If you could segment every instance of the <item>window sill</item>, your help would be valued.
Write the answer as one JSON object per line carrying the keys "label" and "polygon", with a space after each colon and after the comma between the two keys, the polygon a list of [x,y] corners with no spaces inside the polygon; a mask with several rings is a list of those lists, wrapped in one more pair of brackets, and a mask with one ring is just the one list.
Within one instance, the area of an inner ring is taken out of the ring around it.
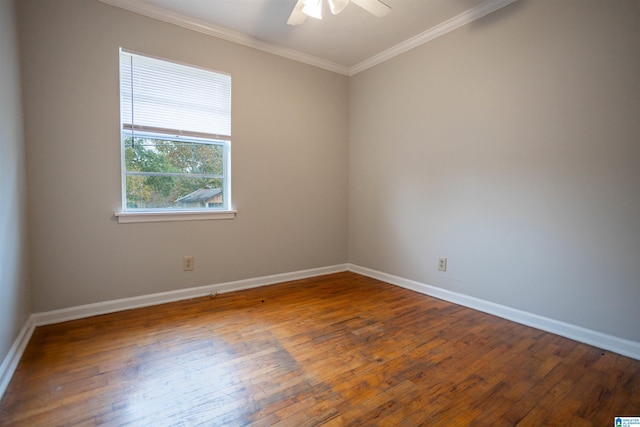
{"label": "window sill", "polygon": [[211,220],[234,219],[237,213],[235,210],[227,210],[223,211],[150,211],[128,212],[116,212],[115,215],[119,223],[131,223],[154,222],[186,221],[203,220]]}

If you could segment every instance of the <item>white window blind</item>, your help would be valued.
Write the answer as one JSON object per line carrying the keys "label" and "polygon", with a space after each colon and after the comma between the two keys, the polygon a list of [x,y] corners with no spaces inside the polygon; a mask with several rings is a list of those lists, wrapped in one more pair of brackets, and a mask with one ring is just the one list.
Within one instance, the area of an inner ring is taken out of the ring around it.
{"label": "white window blind", "polygon": [[124,130],[152,132],[178,136],[189,136],[230,140],[231,133],[231,77],[228,75],[144,56],[122,50],[120,55],[121,123]]}

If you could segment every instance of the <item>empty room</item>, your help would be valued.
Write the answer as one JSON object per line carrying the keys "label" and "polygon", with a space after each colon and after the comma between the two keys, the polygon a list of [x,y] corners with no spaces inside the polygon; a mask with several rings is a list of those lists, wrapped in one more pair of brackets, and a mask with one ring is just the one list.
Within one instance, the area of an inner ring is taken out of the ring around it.
{"label": "empty room", "polygon": [[0,426],[452,426],[625,426],[640,422],[640,0],[0,0]]}

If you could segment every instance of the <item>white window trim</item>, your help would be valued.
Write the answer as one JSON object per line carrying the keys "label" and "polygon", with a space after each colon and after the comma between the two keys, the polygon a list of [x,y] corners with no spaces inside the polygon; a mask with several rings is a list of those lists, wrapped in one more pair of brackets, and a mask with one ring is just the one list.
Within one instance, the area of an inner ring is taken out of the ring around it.
{"label": "white window trim", "polygon": [[118,223],[135,223],[158,222],[188,221],[205,220],[222,220],[235,219],[237,212],[236,210],[214,210],[206,211],[202,210],[194,211],[185,211],[173,210],[171,211],[119,211],[115,213]]}

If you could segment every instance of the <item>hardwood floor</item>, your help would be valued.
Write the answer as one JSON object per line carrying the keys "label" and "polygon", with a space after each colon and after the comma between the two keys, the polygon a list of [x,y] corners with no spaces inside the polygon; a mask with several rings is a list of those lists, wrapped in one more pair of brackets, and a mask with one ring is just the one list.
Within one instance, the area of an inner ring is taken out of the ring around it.
{"label": "hardwood floor", "polygon": [[0,405],[0,426],[69,426],[76,425],[183,426],[210,425],[301,426],[321,425],[440,426],[611,426],[615,415],[640,416],[640,362],[352,273],[338,274],[94,317],[37,328]]}

